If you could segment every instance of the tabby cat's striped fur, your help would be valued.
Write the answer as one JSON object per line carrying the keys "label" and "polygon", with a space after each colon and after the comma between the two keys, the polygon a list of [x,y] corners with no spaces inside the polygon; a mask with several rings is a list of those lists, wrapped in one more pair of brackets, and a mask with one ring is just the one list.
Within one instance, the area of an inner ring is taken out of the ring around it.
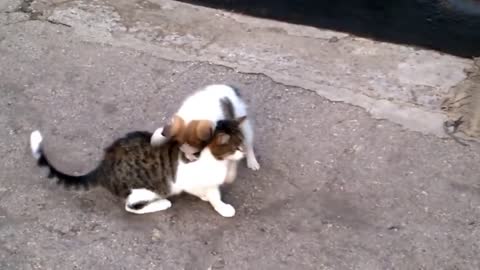
{"label": "tabby cat's striped fur", "polygon": [[79,176],[68,175],[55,168],[49,161],[43,150],[42,143],[43,139],[39,131],[31,133],[31,144],[32,152],[39,165],[48,167],[50,171],[49,177],[55,177],[67,186],[82,186],[86,187],[100,185],[116,195],[126,199],[125,209],[130,212],[140,214],[164,210],[172,206],[167,197],[183,192],[187,192],[210,202],[217,212],[224,216],[231,216],[235,215],[235,209],[221,200],[219,186],[226,182],[231,182],[235,174],[232,170],[231,162],[236,162],[244,157],[243,148],[243,136],[240,128],[245,117],[236,119],[218,121],[214,134],[207,147],[202,150],[198,161],[192,162],[185,159],[178,143],[171,139],[160,145],[152,146],[150,142],[152,133],[148,132],[133,132],[117,140],[105,149],[104,157],[98,166],[89,173]]}

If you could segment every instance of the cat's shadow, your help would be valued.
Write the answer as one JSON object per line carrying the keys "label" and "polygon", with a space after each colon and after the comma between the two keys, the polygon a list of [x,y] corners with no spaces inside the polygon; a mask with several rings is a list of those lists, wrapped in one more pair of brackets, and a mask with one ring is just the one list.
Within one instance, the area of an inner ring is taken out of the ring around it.
{"label": "cat's shadow", "polygon": [[[72,202],[76,208],[83,212],[108,217],[116,217],[126,221],[130,224],[134,223],[138,225],[154,221],[158,221],[160,215],[170,219],[171,216],[182,216],[186,211],[190,212],[192,211],[202,215],[218,215],[212,208],[209,202],[206,202],[190,194],[184,193],[170,197],[169,199],[172,203],[172,207],[164,212],[165,214],[161,215],[158,212],[150,214],[138,215],[126,212],[124,208],[124,201],[120,198],[115,197],[104,189],[96,188],[79,193]],[[232,204],[239,212],[242,209],[248,193],[252,193],[254,177],[257,173],[248,169],[245,162],[240,162],[238,169],[238,173],[235,181],[231,184],[220,186],[223,201]]]}

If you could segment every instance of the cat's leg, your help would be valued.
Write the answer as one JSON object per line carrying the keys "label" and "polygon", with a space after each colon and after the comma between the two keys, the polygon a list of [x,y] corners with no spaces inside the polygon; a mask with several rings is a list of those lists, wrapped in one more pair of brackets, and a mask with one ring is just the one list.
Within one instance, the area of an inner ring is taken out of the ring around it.
{"label": "cat's leg", "polygon": [[228,184],[232,183],[235,179],[237,175],[237,173],[238,161],[229,161],[227,166],[227,174],[224,182]]}
{"label": "cat's leg", "polygon": [[206,190],[204,189],[191,189],[185,192],[187,192],[188,193],[199,198],[203,201],[209,201],[207,196],[206,195]]}
{"label": "cat's leg", "polygon": [[221,199],[221,196],[220,191],[218,187],[214,187],[216,188],[211,188],[207,190],[205,195],[210,203],[217,212],[224,217],[233,217],[235,214],[235,209],[232,205],[224,203]]}
{"label": "cat's leg", "polygon": [[157,194],[147,189],[133,189],[130,194],[127,198],[125,206],[125,210],[132,213],[139,214],[143,214],[156,212],[165,210],[171,207],[171,202],[167,199],[163,199]]}
{"label": "cat's leg", "polygon": [[256,170],[260,169],[260,166],[255,156],[253,144],[254,134],[252,126],[249,120],[247,119],[242,123],[241,128],[245,139],[246,155],[247,165],[249,169]]}

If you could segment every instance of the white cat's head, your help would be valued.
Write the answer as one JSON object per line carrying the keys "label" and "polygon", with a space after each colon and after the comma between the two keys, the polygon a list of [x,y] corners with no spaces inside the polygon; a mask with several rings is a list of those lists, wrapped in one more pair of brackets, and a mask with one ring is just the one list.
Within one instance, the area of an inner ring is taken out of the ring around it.
{"label": "white cat's head", "polygon": [[175,115],[170,123],[164,126],[162,132],[162,136],[169,139],[173,139],[180,143],[180,148],[181,150],[189,160],[193,160],[197,159],[202,149],[205,148],[212,139],[214,131],[213,128],[213,122],[206,120],[192,120],[186,125],[184,119],[179,116]]}

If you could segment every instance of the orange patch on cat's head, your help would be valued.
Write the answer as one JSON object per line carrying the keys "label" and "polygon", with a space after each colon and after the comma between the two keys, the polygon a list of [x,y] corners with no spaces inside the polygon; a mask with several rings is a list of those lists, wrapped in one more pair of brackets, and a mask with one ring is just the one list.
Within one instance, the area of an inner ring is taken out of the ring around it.
{"label": "orange patch on cat's head", "polygon": [[196,148],[199,150],[205,146],[209,142],[213,135],[213,122],[206,120],[194,120],[187,124],[184,133],[184,143]]}
{"label": "orange patch on cat's head", "polygon": [[171,120],[171,123],[164,126],[162,133],[163,136],[167,138],[172,138],[177,140],[178,141],[183,140],[183,135],[185,128],[185,121],[180,117],[176,115],[174,115]]}
{"label": "orange patch on cat's head", "polygon": [[211,139],[213,135],[213,122],[208,120],[195,120],[191,121],[186,125],[184,119],[179,116],[175,115],[172,119],[171,123],[164,127],[162,135],[168,138],[172,138],[181,144],[188,144],[193,151],[199,151],[204,148]]}

